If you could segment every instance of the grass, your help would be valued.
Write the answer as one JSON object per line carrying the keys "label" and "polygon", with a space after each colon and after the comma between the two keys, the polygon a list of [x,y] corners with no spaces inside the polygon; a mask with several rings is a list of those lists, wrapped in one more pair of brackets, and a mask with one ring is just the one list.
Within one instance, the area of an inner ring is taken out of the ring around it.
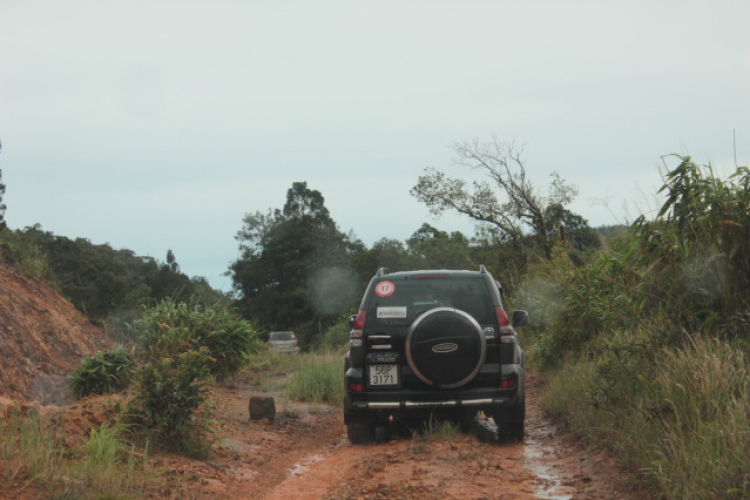
{"label": "grass", "polygon": [[140,494],[150,484],[150,477],[146,473],[148,462],[148,453],[138,453],[134,447],[121,439],[122,427],[104,425],[98,429],[92,429],[89,437],[78,451],[66,449],[63,428],[54,421],[32,412],[24,415],[14,413],[0,421],[0,456],[6,472],[0,480],[0,489],[6,488],[16,480],[28,481],[48,492],[50,498],[82,498],[115,499],[138,498]]}
{"label": "grass", "polygon": [[27,478],[31,480],[54,481],[58,475],[63,458],[63,451],[62,443],[63,437],[62,428],[47,419],[43,419],[34,413],[23,415],[15,412],[6,418],[0,421],[0,433],[1,453],[0,457],[5,464],[6,473],[2,477],[5,484],[17,478]]}
{"label": "grass", "polygon": [[692,499],[711,498],[750,498],[750,419],[750,361],[742,349],[723,342],[697,337],[683,350],[662,350],[653,362],[659,372],[653,379],[629,377],[630,386],[639,386],[640,390],[614,388],[605,400],[601,398],[602,377],[601,364],[590,360],[580,360],[549,376],[549,381],[542,402],[545,409],[564,418],[570,427],[594,442],[607,445],[627,465],[647,473],[667,497]]}
{"label": "grass", "polygon": [[422,424],[412,430],[412,438],[415,440],[423,440],[433,442],[440,442],[453,441],[461,437],[460,425],[451,419],[439,418],[431,414]]}
{"label": "grass", "polygon": [[123,491],[135,490],[139,483],[139,477],[136,472],[140,469],[145,470],[148,464],[148,453],[138,454],[134,445],[128,443],[121,438],[124,430],[121,426],[116,425],[112,426],[105,423],[98,429],[92,429],[88,440],[83,445],[85,457],[81,465],[81,471],[87,485],[87,490],[95,493],[106,498],[115,498]]}
{"label": "grass", "polygon": [[343,404],[344,391],[343,384],[343,358],[335,354],[318,354],[313,353],[300,355],[299,364],[290,381],[286,391],[288,397],[295,400],[328,404],[338,406]]}

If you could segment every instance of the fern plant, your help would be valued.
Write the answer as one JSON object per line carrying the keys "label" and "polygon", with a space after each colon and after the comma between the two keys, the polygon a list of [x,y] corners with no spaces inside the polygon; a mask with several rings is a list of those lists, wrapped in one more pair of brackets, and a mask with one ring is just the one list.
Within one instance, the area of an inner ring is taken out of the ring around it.
{"label": "fern plant", "polygon": [[119,345],[113,349],[102,351],[84,359],[81,364],[70,377],[69,382],[70,387],[77,397],[81,398],[93,394],[108,394],[126,388],[130,382],[134,366],[134,358]]}

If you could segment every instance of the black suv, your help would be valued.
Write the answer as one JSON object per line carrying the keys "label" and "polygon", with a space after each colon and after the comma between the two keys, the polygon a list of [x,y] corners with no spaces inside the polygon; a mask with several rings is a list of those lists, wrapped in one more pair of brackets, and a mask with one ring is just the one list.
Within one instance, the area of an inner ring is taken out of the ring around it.
{"label": "black suv", "polygon": [[522,439],[524,434],[525,402],[523,354],[513,327],[528,324],[528,312],[518,310],[509,318],[504,307],[500,285],[484,267],[477,271],[437,270],[389,273],[384,267],[370,281],[356,317],[352,315],[350,348],[345,357],[345,389],[344,414],[350,442],[358,444],[374,441],[376,426],[387,424],[391,415],[419,415],[433,412],[448,413],[464,420],[472,418],[480,410],[493,417],[501,439]]}

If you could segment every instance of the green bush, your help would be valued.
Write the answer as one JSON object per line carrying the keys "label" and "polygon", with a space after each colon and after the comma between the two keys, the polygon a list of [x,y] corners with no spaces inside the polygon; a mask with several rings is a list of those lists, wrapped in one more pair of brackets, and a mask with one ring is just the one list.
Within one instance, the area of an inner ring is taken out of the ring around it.
{"label": "green bush", "polygon": [[339,321],[328,329],[324,334],[322,342],[322,348],[329,351],[340,352],[347,350],[349,345],[350,335],[351,328],[349,324],[349,315],[342,317]]}
{"label": "green bush", "polygon": [[143,363],[136,373],[136,393],[128,408],[131,422],[146,430],[156,446],[201,457],[209,451],[205,439],[211,430],[208,412],[204,405],[207,395],[207,385],[211,379],[222,379],[236,372],[247,363],[249,355],[261,350],[263,346],[251,324],[239,318],[229,309],[220,305],[206,307],[196,303],[187,304],[165,299],[156,306],[145,311],[143,318],[132,323],[131,330],[140,343],[138,352]]}
{"label": "green bush", "polygon": [[170,299],[165,299],[155,307],[146,310],[142,319],[134,321],[131,325],[131,333],[139,340],[141,353],[148,360],[158,360],[188,351],[207,349],[210,355],[205,359],[209,373],[219,381],[236,372],[246,364],[248,355],[260,351],[263,347],[259,335],[248,321],[242,319],[230,309],[222,305],[203,306],[195,302],[189,303],[178,303]]}
{"label": "green bush", "polygon": [[44,278],[53,279],[48,260],[47,255],[43,248],[19,230],[12,231],[7,229],[0,232],[0,246],[2,256],[11,264],[15,265],[25,276],[34,279],[40,279]]}
{"label": "green bush", "polygon": [[210,356],[207,348],[196,350],[190,350],[143,365],[136,371],[136,392],[127,409],[128,420],[135,426],[133,430],[144,429],[156,447],[187,454],[201,456],[207,453],[206,436],[211,431],[206,411],[200,419],[196,415],[207,398]]}
{"label": "green bush", "polygon": [[131,355],[120,346],[113,349],[102,351],[84,359],[82,363],[70,377],[69,383],[71,388],[78,398],[94,394],[108,394],[123,389],[129,385],[134,365],[134,361]]}

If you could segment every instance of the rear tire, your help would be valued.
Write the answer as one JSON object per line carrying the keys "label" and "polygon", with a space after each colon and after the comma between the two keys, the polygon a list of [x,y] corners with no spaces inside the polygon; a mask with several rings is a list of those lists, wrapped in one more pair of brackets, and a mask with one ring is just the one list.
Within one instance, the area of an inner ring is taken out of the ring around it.
{"label": "rear tire", "polygon": [[525,424],[522,420],[521,422],[507,422],[498,424],[498,437],[500,441],[507,442],[518,442],[523,441],[525,434]]}
{"label": "rear tire", "polygon": [[349,424],[347,427],[347,434],[350,441],[353,445],[358,445],[371,443],[375,441],[376,429],[374,424]]}
{"label": "rear tire", "polygon": [[498,437],[500,441],[522,441],[525,436],[525,416],[526,412],[525,395],[521,399],[520,403],[517,407],[507,410],[502,410],[493,414],[493,419],[498,429]]}

